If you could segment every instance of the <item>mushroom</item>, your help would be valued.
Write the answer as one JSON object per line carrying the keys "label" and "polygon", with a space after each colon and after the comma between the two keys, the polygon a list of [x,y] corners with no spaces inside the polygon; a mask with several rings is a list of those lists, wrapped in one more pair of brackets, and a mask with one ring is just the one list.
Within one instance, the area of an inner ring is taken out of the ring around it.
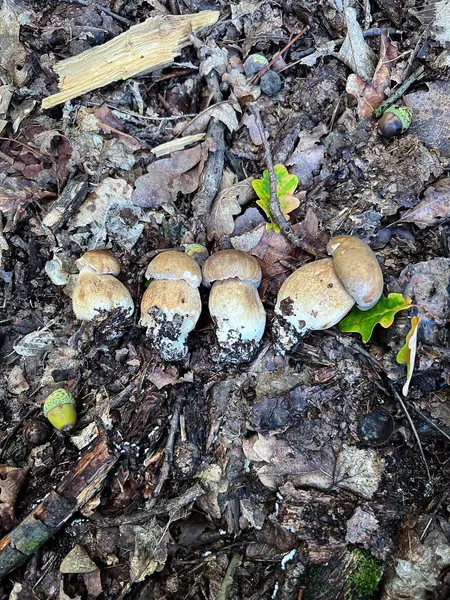
{"label": "mushroom", "polygon": [[116,258],[104,250],[93,250],[85,253],[76,263],[80,273],[74,288],[72,299],[73,310],[78,320],[91,321],[104,314],[121,308],[128,317],[134,312],[134,303],[128,290],[116,277],[120,272],[120,265]]}
{"label": "mushroom", "polygon": [[150,263],[146,272],[146,278],[152,280],[144,294],[141,303],[141,317],[140,324],[147,329],[147,335],[151,340],[154,348],[163,361],[178,361],[183,359],[187,352],[186,342],[188,334],[193,330],[199,318],[201,311],[201,300],[198,288],[201,282],[201,271],[194,259],[186,254],[176,251],[166,251],[156,256]]}
{"label": "mushroom", "polygon": [[376,304],[383,292],[383,276],[375,255],[367,244],[353,236],[338,236],[330,240],[327,250],[333,257],[306,264],[289,276],[280,288],[277,299],[273,329],[274,340],[278,350],[283,353],[292,349],[307,331],[328,329],[338,323],[350,310],[356,302],[360,310],[368,310]]}
{"label": "mushroom", "polygon": [[216,358],[217,361],[236,364],[251,360],[263,335],[266,321],[266,314],[258,293],[257,288],[261,281],[261,270],[256,259],[244,252],[236,250],[222,250],[209,257],[203,265],[203,281],[206,286],[212,285],[209,301],[209,310],[216,327],[216,336],[220,351]]}
{"label": "mushroom", "polygon": [[373,307],[381,297],[383,290],[383,275],[379,264],[375,255],[369,246],[357,237],[343,235],[332,238],[327,245],[327,253],[333,257],[334,269],[348,292],[356,302],[360,310],[365,311]]}

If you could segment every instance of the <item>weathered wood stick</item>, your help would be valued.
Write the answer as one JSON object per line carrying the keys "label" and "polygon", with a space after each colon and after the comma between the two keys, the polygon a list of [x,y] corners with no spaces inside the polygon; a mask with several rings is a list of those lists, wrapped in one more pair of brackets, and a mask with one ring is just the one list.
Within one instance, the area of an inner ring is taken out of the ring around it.
{"label": "weathered wood stick", "polygon": [[52,205],[43,219],[43,224],[55,231],[64,225],[72,216],[77,210],[84,200],[88,192],[89,186],[87,176],[80,176],[69,181],[60,195]]}
{"label": "weathered wood stick", "polygon": [[18,525],[7,535],[0,540],[0,579],[25,562],[63,526],[65,522],[97,492],[108,473],[116,463],[117,457],[109,451],[106,434],[102,432],[94,441],[74,467],[57,487],[49,493],[39,505]]}
{"label": "weathered wood stick", "polygon": [[185,46],[190,43],[189,32],[216,23],[219,17],[219,11],[202,11],[196,14],[180,15],[167,15],[150,18],[143,22],[132,27],[127,31],[106,43],[59,62],[53,67],[60,78],[60,92],[44,99],[41,108],[50,108],[85,93],[117,81],[122,80],[169,65]]}

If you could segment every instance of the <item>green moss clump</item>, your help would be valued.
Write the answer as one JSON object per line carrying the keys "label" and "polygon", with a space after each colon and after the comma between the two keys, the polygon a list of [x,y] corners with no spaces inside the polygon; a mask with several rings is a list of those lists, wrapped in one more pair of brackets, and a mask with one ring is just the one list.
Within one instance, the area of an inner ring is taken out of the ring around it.
{"label": "green moss clump", "polygon": [[355,565],[354,572],[348,575],[345,593],[345,600],[370,600],[377,587],[382,574],[382,564],[377,560],[371,556],[369,552],[361,550],[355,550],[353,554],[355,561]]}

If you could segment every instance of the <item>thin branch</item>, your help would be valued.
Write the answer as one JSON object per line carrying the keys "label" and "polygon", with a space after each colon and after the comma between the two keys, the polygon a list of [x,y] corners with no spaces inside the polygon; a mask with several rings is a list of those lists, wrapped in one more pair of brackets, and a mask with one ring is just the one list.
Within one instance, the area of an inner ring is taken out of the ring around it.
{"label": "thin branch", "polygon": [[294,247],[298,247],[307,252],[314,255],[314,252],[303,244],[302,240],[297,236],[288,222],[282,212],[277,194],[277,180],[274,168],[273,160],[270,148],[265,133],[260,111],[256,104],[253,104],[249,107],[255,119],[255,123],[258,129],[264,150],[265,160],[269,176],[270,192],[270,196],[269,209],[274,221],[278,224],[282,233]]}
{"label": "thin branch", "polygon": [[424,463],[428,478],[428,479],[431,484],[431,477],[429,469],[420,439],[414,424],[406,406],[401,397],[392,385],[391,387],[392,393],[394,397],[400,404],[408,420],[418,445],[421,456]]}

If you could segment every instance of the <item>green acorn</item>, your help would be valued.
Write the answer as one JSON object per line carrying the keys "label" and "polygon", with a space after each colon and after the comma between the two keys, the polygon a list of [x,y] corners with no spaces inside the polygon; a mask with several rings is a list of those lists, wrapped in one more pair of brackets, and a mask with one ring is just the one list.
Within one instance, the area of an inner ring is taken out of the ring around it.
{"label": "green acorn", "polygon": [[56,390],[50,395],[47,398],[44,404],[43,411],[45,416],[55,428],[64,433],[67,433],[72,430],[76,423],[77,419],[76,402],[71,393],[66,390],[61,388]]}
{"label": "green acorn", "polygon": [[408,106],[392,106],[386,110],[386,111],[378,122],[378,130],[381,135],[386,138],[390,138],[401,135],[403,133],[410,127],[412,119],[412,109]]}

